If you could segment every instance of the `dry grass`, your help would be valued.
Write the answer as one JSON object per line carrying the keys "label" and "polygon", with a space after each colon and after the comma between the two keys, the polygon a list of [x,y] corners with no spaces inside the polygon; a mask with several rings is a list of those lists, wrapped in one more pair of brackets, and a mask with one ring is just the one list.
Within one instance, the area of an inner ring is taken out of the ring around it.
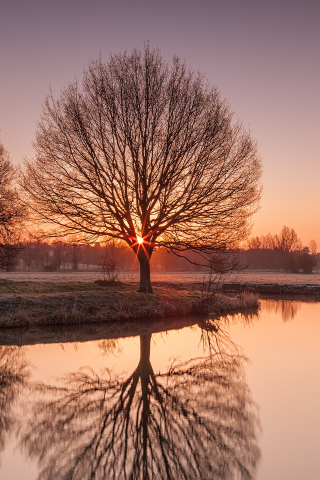
{"label": "dry grass", "polygon": [[220,294],[211,295],[203,298],[196,304],[193,305],[193,312],[209,313],[213,315],[232,313],[240,313],[248,311],[259,311],[259,298],[257,294],[250,292],[243,292],[235,297],[230,297]]}
{"label": "dry grass", "polygon": [[259,297],[257,294],[250,292],[242,292],[242,293],[233,298],[232,297],[228,297],[224,295],[216,295],[216,300],[215,309],[217,312],[236,311],[234,310],[240,311],[250,309],[254,309],[259,308]]}
{"label": "dry grass", "polygon": [[253,292],[247,291],[243,291],[239,296],[241,300],[244,304],[246,308],[255,308],[259,306],[259,295]]}
{"label": "dry grass", "polygon": [[154,287],[154,294],[148,296],[148,304],[145,294],[137,292],[137,285],[101,281],[90,283],[71,282],[67,283],[35,282],[18,282],[9,281],[0,283],[0,327],[8,327],[38,325],[92,323],[125,320],[134,320],[138,318],[162,318],[166,316],[174,316],[188,313],[192,303],[197,295],[193,292],[180,292],[159,287]]}
{"label": "dry grass", "polygon": [[50,325],[68,325],[106,322],[133,321],[140,319],[150,319],[154,320],[168,317],[183,316],[191,314],[206,314],[214,310],[216,313],[242,311],[248,308],[258,308],[257,297],[252,294],[242,294],[242,298],[234,299],[220,295],[202,298],[199,293],[192,291],[170,289],[156,286],[153,294],[148,296],[148,301],[146,295],[137,291],[138,285],[116,282],[98,281],[90,283],[80,282],[57,283],[51,282],[17,282],[5,280],[0,282],[0,327],[12,327]]}
{"label": "dry grass", "polygon": [[0,295],[35,294],[68,293],[66,292],[104,292],[107,290],[118,290],[125,289],[127,284],[119,282],[110,282],[102,280],[98,280],[93,282],[81,282],[77,281],[67,282],[57,282],[53,281],[49,282],[39,281],[16,281],[4,279],[0,279]]}

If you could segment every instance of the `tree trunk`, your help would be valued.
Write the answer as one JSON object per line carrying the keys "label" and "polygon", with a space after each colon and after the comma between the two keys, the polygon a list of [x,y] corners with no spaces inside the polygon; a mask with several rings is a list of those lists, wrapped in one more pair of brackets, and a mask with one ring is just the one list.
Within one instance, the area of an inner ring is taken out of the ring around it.
{"label": "tree trunk", "polygon": [[148,444],[150,440],[149,434],[148,427],[150,420],[150,407],[149,384],[149,377],[152,370],[150,362],[150,354],[151,334],[140,336],[140,374],[142,394],[142,437],[143,435],[142,444],[142,455],[141,462],[142,464],[143,478],[148,478],[147,472],[148,466]]}
{"label": "tree trunk", "polygon": [[142,395],[142,443],[142,454],[141,459],[143,478],[148,478],[147,472],[148,466],[148,444],[150,440],[148,428],[150,421],[150,399],[149,386],[150,376],[152,369],[150,361],[151,334],[140,335],[140,360],[139,365]]}
{"label": "tree trunk", "polygon": [[[150,278],[150,260],[152,253],[152,248],[148,245],[139,248],[137,255],[139,260],[140,266],[140,279],[139,292],[144,292],[153,293]],[[146,254],[144,249],[145,248],[149,256],[149,259]]]}
{"label": "tree trunk", "polygon": [[144,368],[148,370],[148,369],[150,365],[150,355],[151,339],[151,335],[153,334],[147,334],[145,335],[141,335],[140,338],[140,364],[145,367]]}

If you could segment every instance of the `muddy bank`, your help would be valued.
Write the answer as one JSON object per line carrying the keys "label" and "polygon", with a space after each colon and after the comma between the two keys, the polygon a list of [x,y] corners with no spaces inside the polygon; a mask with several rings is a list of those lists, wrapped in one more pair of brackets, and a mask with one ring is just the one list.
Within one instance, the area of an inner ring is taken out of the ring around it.
{"label": "muddy bank", "polygon": [[246,291],[257,292],[255,293],[266,295],[284,296],[293,295],[304,295],[318,297],[320,301],[320,286],[316,284],[299,284],[299,285],[271,283],[265,284],[243,283],[226,283],[222,285],[222,291],[225,293],[233,293],[237,294]]}
{"label": "muddy bank", "polygon": [[[211,291],[219,290],[217,291],[221,293],[235,295],[240,294],[243,292],[252,292],[260,295],[283,296],[297,295],[319,297],[320,301],[320,285],[316,284],[294,284],[272,283],[261,283],[243,282],[239,283],[231,282],[218,285],[213,284],[211,287]],[[206,290],[205,282],[154,282],[155,285],[162,286],[179,291],[188,290],[201,292]]]}

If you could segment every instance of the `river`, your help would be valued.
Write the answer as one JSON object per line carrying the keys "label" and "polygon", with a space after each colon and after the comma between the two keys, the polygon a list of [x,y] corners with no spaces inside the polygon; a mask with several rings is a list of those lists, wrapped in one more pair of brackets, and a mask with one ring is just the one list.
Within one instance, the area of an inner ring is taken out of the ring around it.
{"label": "river", "polygon": [[222,318],[218,321],[203,317],[163,322],[154,329],[148,325],[142,325],[138,336],[129,336],[133,326],[115,329],[100,338],[89,340],[95,332],[68,330],[61,338],[47,335],[35,333],[33,345],[14,346],[21,343],[18,330],[17,341],[4,341],[0,347],[0,476],[1,480],[72,479],[152,479],[231,479],[285,480],[318,479],[320,468],[319,443],[320,419],[320,303],[304,301],[262,300],[259,316],[239,316]]}

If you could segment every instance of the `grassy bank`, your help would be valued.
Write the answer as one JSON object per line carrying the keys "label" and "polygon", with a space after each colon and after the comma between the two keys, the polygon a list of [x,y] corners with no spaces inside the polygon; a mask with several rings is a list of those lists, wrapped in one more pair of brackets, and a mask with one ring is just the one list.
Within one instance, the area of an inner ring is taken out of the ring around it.
{"label": "grassy bank", "polygon": [[65,283],[47,282],[36,282],[1,280],[0,285],[0,327],[8,328],[13,327],[45,325],[96,323],[114,321],[124,321],[140,319],[153,319],[194,314],[208,314],[217,315],[221,313],[236,312],[243,312],[249,309],[254,310],[258,309],[258,301],[255,295],[243,293],[238,298],[230,298],[223,295],[204,297],[198,292],[187,290],[179,291],[158,286],[154,287],[154,293],[148,295],[137,292],[137,285],[117,282],[113,283],[98,281],[90,283],[82,282],[69,282]]}

